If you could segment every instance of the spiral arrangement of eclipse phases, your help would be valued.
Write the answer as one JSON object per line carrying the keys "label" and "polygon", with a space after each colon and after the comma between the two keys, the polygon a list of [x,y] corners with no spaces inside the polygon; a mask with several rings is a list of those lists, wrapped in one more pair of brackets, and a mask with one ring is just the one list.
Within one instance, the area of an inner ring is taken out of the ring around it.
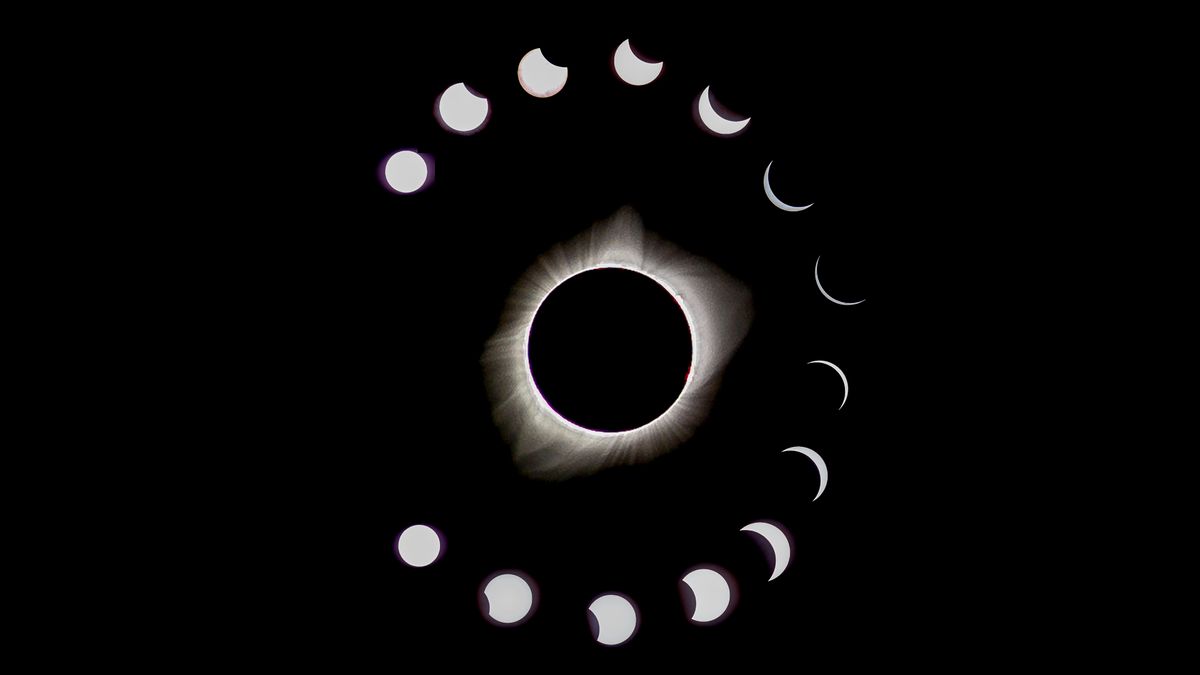
{"label": "spiral arrangement of eclipse phases", "polygon": [[[712,263],[646,231],[637,212],[627,207],[542,255],[515,284],[494,335],[486,344],[481,362],[497,428],[512,450],[516,467],[532,478],[556,480],[591,473],[610,466],[644,462],[673,449],[692,436],[712,406],[724,368],[747,333],[752,317],[749,289]],[[529,356],[530,335],[534,320],[547,297],[568,280],[587,271],[620,268],[651,278],[676,300],[686,320],[691,342],[691,363],[681,392],[664,413],[635,428],[614,431],[587,428],[558,413],[539,388]],[[482,616],[497,627],[519,626],[537,610],[540,592],[533,578],[519,570],[498,570],[483,580],[478,594]],[[707,564],[684,571],[680,578],[681,597],[689,620],[699,625],[718,622],[732,611],[736,596],[730,572]],[[612,646],[628,643],[637,633],[641,618],[635,599],[615,589],[594,598],[584,610],[596,643]],[[462,82],[447,88],[434,102],[434,116],[447,132],[465,135],[480,133],[492,114],[487,97]],[[382,164],[381,179],[387,188],[398,194],[416,193],[428,185],[433,172],[433,158],[412,148],[393,152]],[[517,82],[531,97],[548,98],[562,91],[568,82],[569,68],[551,63],[539,49],[532,49],[517,64]],[[421,568],[436,563],[445,548],[445,535],[429,524],[415,524],[400,532],[394,543],[396,556],[410,567]],[[647,87],[661,76],[664,63],[645,60],[626,40],[616,47],[611,60],[616,77],[630,86]],[[701,129],[717,137],[734,138],[746,129],[752,118],[722,115],[709,87],[704,88],[694,102],[693,113]],[[769,582],[783,574],[792,559],[793,537],[780,522],[755,521],[740,529],[761,539],[774,562]],[[828,470],[823,457],[811,448],[796,446],[783,450],[780,458],[802,454],[816,466],[820,478],[812,500],[821,497],[828,484]],[[771,204],[785,212],[800,213],[814,205],[791,205],[778,198],[770,185],[771,160],[763,172],[763,192]],[[815,358],[807,363],[832,368],[841,379],[844,393],[837,409],[842,410],[848,402],[849,384],[844,370],[830,361]],[[838,306],[851,307],[864,302],[837,300],[821,285],[818,256],[813,277],[821,295]]]}

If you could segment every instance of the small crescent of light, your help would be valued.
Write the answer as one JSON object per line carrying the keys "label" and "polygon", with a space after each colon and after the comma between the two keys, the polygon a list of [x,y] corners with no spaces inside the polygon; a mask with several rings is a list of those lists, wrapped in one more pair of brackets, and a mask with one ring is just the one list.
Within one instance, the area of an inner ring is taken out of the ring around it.
{"label": "small crescent of light", "polygon": [[774,194],[769,182],[769,171],[773,161],[769,161],[769,163],[764,173],[763,184],[765,192],[770,202],[780,209],[789,212],[797,212],[805,210],[813,205],[801,206],[796,206],[790,205],[782,201]]}
{"label": "small crescent of light", "polygon": [[710,97],[710,87],[706,87],[703,91],[698,102],[698,111],[700,119],[709,130],[721,135],[730,135],[741,131],[750,121],[749,117],[739,121],[725,119],[718,114],[713,107]]}
{"label": "small crescent of light", "polygon": [[810,364],[817,363],[827,365],[837,372],[842,380],[844,388],[844,395],[842,403],[838,406],[840,411],[848,398],[848,381],[843,371],[837,366],[831,362],[819,360],[807,362]]}
{"label": "small crescent of light", "polygon": [[835,304],[846,306],[852,306],[862,303],[865,299],[853,302],[843,302],[834,298],[827,293],[820,282],[818,272],[819,261],[820,257],[818,256],[814,270],[814,277],[816,281],[816,285],[823,296]]}
{"label": "small crescent of light", "polygon": [[816,466],[819,474],[819,488],[813,501],[820,497],[827,485],[828,479],[828,472],[826,464],[819,454],[812,449],[800,446],[796,446],[782,451],[783,452],[795,452],[803,454],[810,458]]}
{"label": "small crescent of light", "polygon": [[761,536],[771,547],[774,552],[775,558],[774,570],[768,581],[772,581],[780,576],[789,564],[790,560],[791,547],[786,534],[778,527],[770,523],[760,521],[752,523],[742,528],[741,531],[749,531]]}
{"label": "small crescent of light", "polygon": [[629,39],[619,45],[614,54],[613,63],[617,74],[622,81],[634,86],[642,86],[648,84],[656,79],[662,71],[663,62],[647,62],[637,57],[632,50]]}

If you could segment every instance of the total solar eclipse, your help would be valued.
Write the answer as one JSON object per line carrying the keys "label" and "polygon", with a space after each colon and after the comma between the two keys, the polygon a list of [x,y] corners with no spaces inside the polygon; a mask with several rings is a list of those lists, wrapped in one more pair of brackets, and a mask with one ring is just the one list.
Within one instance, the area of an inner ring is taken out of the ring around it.
{"label": "total solar eclipse", "polygon": [[610,432],[624,431],[644,426],[667,411],[680,396],[691,368],[692,354],[691,332],[685,314],[675,298],[658,282],[639,272],[617,268],[589,270],[567,279],[545,298],[530,327],[528,359],[535,384],[546,403],[566,420],[590,430]]}
{"label": "total solar eclipse", "polygon": [[[703,257],[687,251],[648,230],[633,207],[625,207],[591,226],[564,217],[563,233],[575,233],[542,253],[530,252],[530,267],[515,280],[493,334],[486,342],[480,361],[495,428],[510,448],[514,465],[525,478],[563,482],[609,468],[648,462],[687,443],[704,421],[715,401],[725,369],[746,336],[755,312],[749,287]],[[713,564],[677,569],[684,617],[694,625],[718,624],[730,615],[739,598],[735,575]],[[642,612],[637,601],[604,578],[591,581],[597,594],[588,607],[577,606],[580,634],[587,626],[595,643],[613,647],[628,643],[640,628]],[[487,575],[478,591],[480,613],[495,627],[518,627],[536,613],[540,594],[534,577],[513,568]],[[435,117],[446,131],[467,137],[481,131],[491,118],[489,98],[459,82],[435,100]],[[757,519],[739,530],[757,538],[771,566],[768,582],[777,580],[793,562],[804,564],[794,538],[782,523]],[[524,92],[538,99],[553,97],[566,86],[568,67],[550,62],[537,47],[527,52],[517,66],[516,79]],[[391,193],[408,194],[425,188],[432,175],[431,156],[403,149],[387,158],[381,176]],[[424,568],[443,558],[446,540],[440,529],[417,523],[398,534],[394,553],[410,568]],[[724,111],[707,85],[693,102],[693,115],[699,128],[717,138],[740,137],[751,118]],[[640,58],[626,39],[611,55],[613,72],[623,83],[640,88],[658,80],[664,64]],[[802,499],[816,501],[826,490],[830,473],[817,450],[795,445],[779,453],[782,468],[799,453],[815,464],[820,482],[812,493],[797,491]],[[769,203],[783,213],[798,214],[813,206],[784,202],[776,196],[769,175],[774,160],[763,156],[762,190]],[[864,299],[840,300],[827,293],[819,277],[819,256],[812,270],[818,293],[837,307],[854,307]],[[850,386],[845,372],[832,361],[812,359],[804,363],[828,366],[841,378],[843,396],[837,410],[845,408]],[[647,616],[663,622],[661,604],[646,602]],[[574,87],[589,86],[587,67],[577,71]],[[558,609],[555,621],[567,619]]]}

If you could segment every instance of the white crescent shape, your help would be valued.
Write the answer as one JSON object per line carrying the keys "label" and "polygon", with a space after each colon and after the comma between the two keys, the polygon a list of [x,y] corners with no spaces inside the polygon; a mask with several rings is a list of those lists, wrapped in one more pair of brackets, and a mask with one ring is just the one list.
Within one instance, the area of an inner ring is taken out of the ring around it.
{"label": "white crescent shape", "polygon": [[730,135],[740,132],[750,121],[750,117],[737,121],[729,120],[722,117],[714,110],[710,95],[710,87],[706,87],[701,94],[698,103],[698,114],[703,124],[712,132],[721,135]]}
{"label": "white crescent shape", "polygon": [[448,129],[463,134],[470,134],[476,132],[485,123],[489,108],[488,100],[471,92],[464,83],[457,83],[446,89],[438,99],[437,108],[439,118]]}
{"label": "white crescent shape", "polygon": [[690,588],[696,600],[696,605],[690,620],[700,623],[706,623],[714,621],[722,617],[730,605],[731,593],[727,580],[719,573],[714,570],[706,568],[699,568],[686,575],[683,580]]}
{"label": "white crescent shape", "polygon": [[862,303],[865,299],[853,302],[843,302],[834,298],[827,293],[823,287],[819,279],[818,269],[820,256],[818,256],[814,270],[814,277],[816,281],[816,285],[823,296],[835,304],[846,306],[852,306]]}
{"label": "white crescent shape", "polygon": [[527,53],[521,60],[518,66],[518,79],[523,89],[532,96],[540,98],[548,98],[560,92],[565,85],[568,75],[568,68],[555,65],[547,60],[542,53],[541,49],[537,48]]}
{"label": "white crescent shape", "polygon": [[617,594],[606,594],[593,601],[587,610],[595,617],[598,629],[596,637],[597,642],[610,646],[622,644],[632,637],[637,627],[637,612],[632,603],[626,598]]}
{"label": "white crescent shape", "polygon": [[807,362],[810,364],[817,363],[826,365],[835,370],[842,380],[844,388],[844,395],[843,400],[838,409],[841,410],[845,403],[848,397],[848,382],[845,374],[840,368],[831,362],[819,360]]}
{"label": "white crescent shape", "polygon": [[532,588],[524,578],[515,574],[505,573],[496,576],[487,582],[482,594],[487,598],[487,612],[489,617],[500,624],[514,624],[526,618],[532,610],[534,598]]}
{"label": "white crescent shape", "polygon": [[774,193],[769,182],[769,171],[774,160],[770,161],[764,173],[763,184],[766,195],[773,205],[784,211],[791,212],[797,212],[805,210],[813,205],[801,206],[794,206],[786,203],[779,199]]}
{"label": "white crescent shape", "polygon": [[741,529],[741,531],[749,531],[761,536],[772,548],[775,559],[773,572],[768,581],[772,581],[780,576],[789,564],[791,553],[791,547],[788,536],[777,525],[760,521],[749,524]]}
{"label": "white crescent shape", "polygon": [[653,63],[644,61],[637,57],[632,50],[629,39],[619,45],[614,54],[613,62],[616,73],[621,80],[633,86],[643,86],[650,83],[658,77],[664,67],[662,62]]}
{"label": "white crescent shape", "polygon": [[819,474],[819,488],[813,501],[820,497],[826,487],[828,480],[828,472],[826,464],[819,454],[813,450],[805,447],[797,446],[781,451],[784,452],[795,452],[803,454],[810,458],[816,466]]}

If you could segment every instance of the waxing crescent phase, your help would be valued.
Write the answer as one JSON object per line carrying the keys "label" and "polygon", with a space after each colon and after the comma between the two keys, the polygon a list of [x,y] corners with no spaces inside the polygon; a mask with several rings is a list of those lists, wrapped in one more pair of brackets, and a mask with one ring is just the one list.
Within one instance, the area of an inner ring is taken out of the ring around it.
{"label": "waxing crescent phase", "polygon": [[828,481],[828,472],[827,467],[822,457],[815,451],[809,448],[800,446],[796,446],[782,451],[783,452],[794,452],[802,454],[810,458],[817,468],[819,475],[819,488],[813,501],[820,497],[827,485]]}
{"label": "waxing crescent phase", "polygon": [[843,400],[838,409],[841,410],[845,403],[848,397],[848,381],[843,371],[836,365],[830,362],[821,360],[815,360],[807,363],[811,365],[813,363],[826,365],[833,369],[840,377],[842,381],[844,389],[844,395]]}
{"label": "waxing crescent phase", "polygon": [[818,256],[814,268],[814,276],[818,289],[825,298],[836,304],[844,306],[852,306],[862,303],[865,299],[853,302],[844,302],[836,299],[826,292],[820,281],[818,271],[820,256]]}
{"label": "waxing crescent phase", "polygon": [[779,199],[774,193],[770,185],[769,178],[769,171],[774,160],[769,162],[763,177],[763,184],[764,190],[770,202],[783,211],[792,212],[797,212],[805,210],[814,204],[810,204],[805,206],[794,206],[786,203]]}

